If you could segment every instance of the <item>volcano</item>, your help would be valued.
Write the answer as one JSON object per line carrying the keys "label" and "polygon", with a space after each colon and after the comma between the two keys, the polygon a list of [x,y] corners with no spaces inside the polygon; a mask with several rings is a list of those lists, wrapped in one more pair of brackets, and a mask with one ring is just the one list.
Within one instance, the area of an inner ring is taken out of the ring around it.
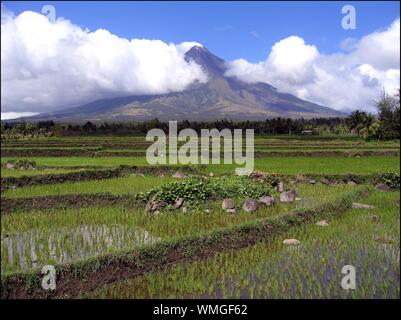
{"label": "volcano", "polygon": [[184,55],[187,62],[192,61],[199,64],[208,77],[206,84],[197,82],[190,85],[183,91],[157,95],[135,95],[99,100],[80,106],[56,112],[41,114],[23,119],[29,121],[53,120],[58,122],[107,121],[140,121],[158,118],[163,121],[174,120],[206,121],[222,119],[235,120],[261,120],[274,117],[299,118],[316,118],[339,117],[345,116],[344,113],[310,102],[300,99],[293,95],[281,92],[276,88],[264,82],[252,83],[244,82],[236,78],[226,76],[227,67],[226,62],[208,51],[204,46],[194,46]]}

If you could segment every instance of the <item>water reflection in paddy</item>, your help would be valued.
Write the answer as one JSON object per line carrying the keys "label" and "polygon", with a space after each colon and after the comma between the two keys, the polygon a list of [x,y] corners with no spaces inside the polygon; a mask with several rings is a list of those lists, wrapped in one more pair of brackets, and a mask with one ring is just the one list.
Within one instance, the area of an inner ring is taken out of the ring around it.
{"label": "water reflection in paddy", "polygon": [[128,249],[156,242],[161,239],[150,234],[146,230],[118,225],[83,225],[73,228],[63,228],[52,230],[34,230],[8,235],[2,235],[1,242],[2,259],[1,266],[3,271],[11,268],[21,270],[35,269],[44,265],[55,263],[60,264],[97,256],[105,253]]}

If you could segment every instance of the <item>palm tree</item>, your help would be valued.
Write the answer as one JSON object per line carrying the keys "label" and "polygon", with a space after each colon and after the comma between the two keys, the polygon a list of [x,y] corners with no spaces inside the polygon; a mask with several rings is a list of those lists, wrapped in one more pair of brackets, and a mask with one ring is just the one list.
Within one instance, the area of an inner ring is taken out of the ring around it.
{"label": "palm tree", "polygon": [[355,131],[357,132],[359,131],[358,126],[359,126],[364,123],[365,120],[368,115],[367,113],[362,111],[357,110],[353,112],[352,112],[348,118],[346,119],[346,123],[350,129],[351,131]]}
{"label": "palm tree", "polygon": [[359,135],[366,139],[376,136],[379,130],[380,126],[380,121],[372,114],[366,114],[366,115],[363,120],[356,128],[358,131]]}

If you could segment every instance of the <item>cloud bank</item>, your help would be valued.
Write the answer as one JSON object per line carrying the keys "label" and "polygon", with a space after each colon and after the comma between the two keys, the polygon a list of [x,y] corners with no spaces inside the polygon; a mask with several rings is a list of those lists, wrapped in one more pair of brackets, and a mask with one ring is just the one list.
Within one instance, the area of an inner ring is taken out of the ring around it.
{"label": "cloud bank", "polygon": [[52,23],[43,15],[34,12],[26,11],[15,17],[7,11],[2,15],[1,28],[1,56],[2,112],[36,112],[53,111],[107,97],[141,94],[159,94],[182,90],[195,81],[206,82],[206,76],[197,64],[185,62],[184,53],[197,43],[187,42],[179,44],[168,43],[158,40],[134,39],[130,40],[119,37],[102,28],[92,32],[84,30],[61,17]]}
{"label": "cloud bank", "polygon": [[269,83],[284,92],[289,92],[303,99],[307,100],[340,110],[363,109],[371,112],[375,111],[374,101],[383,89],[392,94],[400,85],[400,19],[397,19],[385,30],[372,33],[360,39],[345,39],[340,46],[347,52],[328,55],[320,54],[316,47],[305,43],[303,39],[297,36],[291,36],[276,43],[272,48],[266,60],[253,64],[243,59],[239,59],[228,63],[229,68],[226,74],[240,79],[247,82],[256,82],[260,81]]}
{"label": "cloud bank", "polygon": [[[129,40],[115,35],[104,29],[93,31],[85,30],[62,18],[51,23],[43,14],[26,11],[17,16],[2,8],[1,25],[1,102],[3,119],[26,113],[49,112],[79,105],[99,99],[130,95],[159,94],[183,90],[194,81],[207,82],[207,77],[197,64],[185,61],[184,55],[193,45],[201,45],[192,41],[178,44],[168,43],[158,40],[136,39]],[[361,109],[374,112],[374,101],[383,89],[392,94],[400,85],[400,19],[396,19],[387,29],[374,32],[360,39],[348,38],[341,43],[339,53],[327,55],[321,54],[317,47],[294,35],[277,42],[272,48],[266,59],[258,63],[250,63],[242,58],[228,63],[227,75],[249,82],[267,82],[282,91],[291,93],[303,99],[340,110]]]}

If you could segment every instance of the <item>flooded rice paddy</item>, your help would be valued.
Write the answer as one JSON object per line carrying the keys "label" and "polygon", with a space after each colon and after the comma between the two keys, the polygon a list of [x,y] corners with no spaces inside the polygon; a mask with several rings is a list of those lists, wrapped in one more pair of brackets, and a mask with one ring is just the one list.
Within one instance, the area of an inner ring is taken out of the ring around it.
{"label": "flooded rice paddy", "polygon": [[63,264],[80,260],[90,257],[95,257],[106,253],[129,249],[153,243],[161,239],[154,236],[145,230],[138,228],[127,227],[122,225],[106,225],[81,225],[74,228],[62,228],[50,230],[42,230],[38,229],[22,232],[18,232],[10,235],[2,233],[1,244],[2,259],[1,264],[2,272],[12,269],[11,271],[35,269],[47,264]]}

